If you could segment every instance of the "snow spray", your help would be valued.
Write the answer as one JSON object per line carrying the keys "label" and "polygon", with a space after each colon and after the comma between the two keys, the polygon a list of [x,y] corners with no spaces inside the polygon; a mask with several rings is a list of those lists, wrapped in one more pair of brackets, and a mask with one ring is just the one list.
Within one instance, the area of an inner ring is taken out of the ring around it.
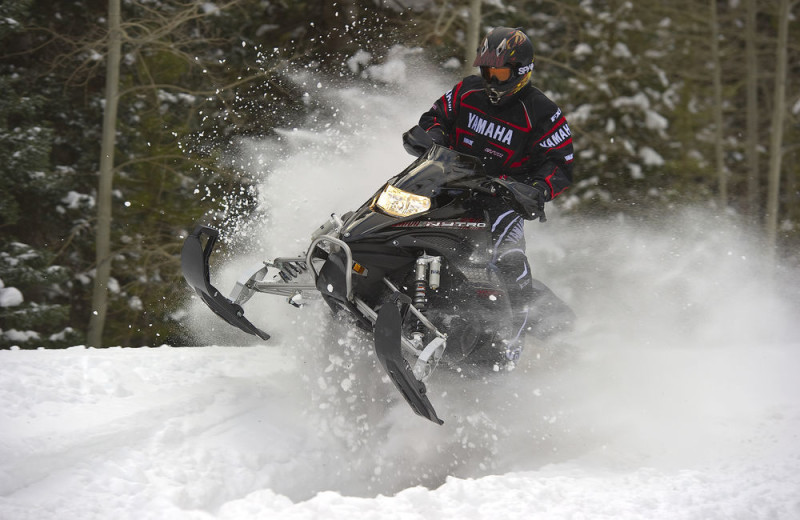
{"label": "snow spray", "polygon": [[[790,368],[774,361],[789,353],[798,367],[797,302],[786,296],[799,286],[797,272],[778,272],[778,284],[768,284],[764,274],[771,270],[755,239],[726,217],[699,208],[678,208],[647,224],[621,217],[599,220],[559,211],[558,201],[552,203],[547,224],[527,223],[526,235],[533,272],[574,308],[579,317],[575,331],[553,343],[528,342],[517,370],[476,379],[445,371],[435,374],[427,386],[445,424],[440,427],[414,416],[376,364],[370,338],[331,317],[322,302],[298,310],[273,297],[256,295],[247,306],[248,317],[273,336],[267,348],[283,349],[294,360],[297,377],[285,391],[304,407],[283,411],[307,422],[309,435],[297,443],[326,454],[327,465],[309,464],[308,472],[282,478],[275,489],[297,501],[327,489],[362,496],[392,493],[416,485],[437,487],[449,476],[469,477],[578,462],[608,468],[628,465],[687,466],[742,456],[741,444],[749,442],[748,456],[781,449],[758,434],[769,423],[772,432],[787,432],[798,423],[776,414],[786,400],[800,394]],[[303,124],[278,130],[273,138],[242,141],[242,159],[260,179],[258,218],[241,225],[237,239],[244,253],[217,272],[220,288],[229,287],[242,267],[255,261],[304,252],[311,232],[331,214],[354,209],[411,160],[401,145],[401,136],[455,80],[439,73],[421,74],[424,66],[416,63],[413,86],[404,73],[413,55],[398,48],[385,64],[364,69],[365,80],[347,86],[335,85],[307,70],[293,75],[307,103],[317,107]],[[212,343],[254,344],[196,305],[195,331]],[[583,174],[578,160],[575,176]]]}

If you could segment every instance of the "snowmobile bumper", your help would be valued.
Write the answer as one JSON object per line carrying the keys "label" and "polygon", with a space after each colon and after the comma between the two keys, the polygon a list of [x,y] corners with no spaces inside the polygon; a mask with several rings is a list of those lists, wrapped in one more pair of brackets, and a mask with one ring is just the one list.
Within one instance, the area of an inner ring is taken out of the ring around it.
{"label": "snowmobile bumper", "polygon": [[[209,259],[219,235],[217,230],[204,226],[198,226],[185,240],[181,254],[181,265],[183,275],[186,281],[212,311],[230,324],[250,334],[255,335],[264,340],[268,340],[271,336],[258,328],[245,318],[242,307],[225,297],[210,283],[209,266]],[[203,246],[203,236],[207,237]]]}

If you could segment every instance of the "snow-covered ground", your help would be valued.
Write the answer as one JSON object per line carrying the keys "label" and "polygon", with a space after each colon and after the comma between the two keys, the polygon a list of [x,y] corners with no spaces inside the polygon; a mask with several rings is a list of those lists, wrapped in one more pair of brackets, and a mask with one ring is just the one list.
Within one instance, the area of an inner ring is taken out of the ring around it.
{"label": "snow-covered ground", "polygon": [[[176,347],[0,351],[0,520],[356,518],[577,519],[800,519],[800,293],[799,273],[781,270],[771,278],[769,264],[747,232],[708,212],[686,208],[663,215],[663,225],[566,218],[553,207],[548,223],[527,225],[529,255],[538,276],[573,306],[580,318],[576,331],[552,344],[530,343],[517,370],[472,380],[441,370],[428,382],[430,396],[445,424],[440,427],[415,416],[376,366],[368,338],[335,321],[316,302],[299,311],[278,300],[253,298],[247,316],[274,336],[267,344],[256,343],[223,323],[197,302],[186,311],[202,347]],[[329,89],[309,76],[308,95],[331,105],[326,123],[284,133],[280,140],[249,143],[247,156],[254,169],[266,171],[262,193],[264,222],[239,224],[241,256],[214,258],[226,266],[213,272],[218,287],[228,290],[239,268],[255,259],[302,252],[307,235],[332,211],[344,212],[362,201],[408,160],[398,137],[444,88],[423,84],[412,99],[353,89]]]}
{"label": "snow-covered ground", "polygon": [[[651,324],[652,338],[636,322],[647,309],[633,310],[630,323],[614,321],[556,348],[529,348],[525,363],[515,371],[485,380],[462,380],[445,373],[435,375],[428,388],[445,424],[440,427],[415,416],[374,366],[367,341],[314,313],[304,323],[305,337],[282,326],[284,339],[273,344],[239,347],[70,349],[62,351],[0,351],[0,518],[12,520],[75,519],[429,518],[686,518],[707,519],[800,518],[800,385],[797,378],[800,343],[786,340],[774,343],[745,334],[737,316],[707,327],[730,327],[731,333],[702,326],[681,341],[658,337],[663,331]],[[600,309],[606,319],[615,313]]]}

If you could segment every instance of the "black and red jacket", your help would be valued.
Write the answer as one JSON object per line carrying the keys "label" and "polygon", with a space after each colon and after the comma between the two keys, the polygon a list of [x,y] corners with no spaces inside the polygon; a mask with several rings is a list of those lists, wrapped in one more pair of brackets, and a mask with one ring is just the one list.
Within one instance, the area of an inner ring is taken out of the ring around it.
{"label": "black and red jacket", "polygon": [[419,125],[429,132],[436,127],[440,128],[455,150],[482,158],[489,175],[531,184],[537,181],[543,181],[549,186],[551,199],[563,192],[572,183],[573,144],[570,129],[560,109],[538,89],[529,84],[509,99],[497,105],[491,103],[483,88],[483,80],[478,76],[468,76],[435,102],[431,108],[420,117]]}

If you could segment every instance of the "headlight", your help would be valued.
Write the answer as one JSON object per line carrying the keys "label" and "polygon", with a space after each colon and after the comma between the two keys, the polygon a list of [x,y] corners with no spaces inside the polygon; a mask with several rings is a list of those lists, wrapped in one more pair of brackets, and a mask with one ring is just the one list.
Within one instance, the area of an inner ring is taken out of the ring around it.
{"label": "headlight", "polygon": [[413,194],[402,190],[391,185],[387,185],[376,201],[376,206],[388,214],[401,217],[407,217],[430,210],[431,205],[431,200],[427,197]]}

